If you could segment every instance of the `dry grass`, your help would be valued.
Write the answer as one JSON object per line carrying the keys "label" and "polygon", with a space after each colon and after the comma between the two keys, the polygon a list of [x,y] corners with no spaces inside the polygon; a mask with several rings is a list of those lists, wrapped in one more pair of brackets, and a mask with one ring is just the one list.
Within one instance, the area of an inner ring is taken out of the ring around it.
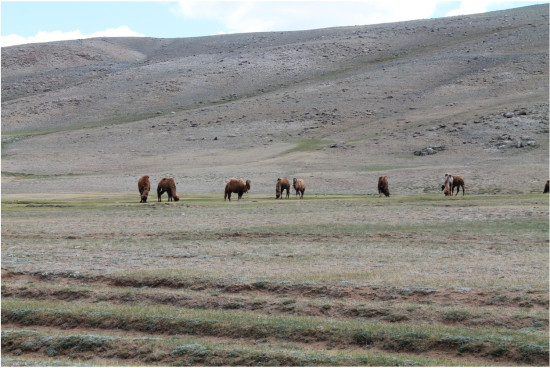
{"label": "dry grass", "polygon": [[539,195],[505,196],[482,196],[447,199],[441,196],[401,197],[383,199],[367,196],[311,196],[303,201],[279,201],[261,196],[249,196],[239,203],[224,204],[217,196],[209,195],[193,198],[184,196],[179,204],[153,203],[142,205],[129,202],[126,196],[101,199],[86,198],[16,201],[5,199],[3,209],[3,266],[12,269],[22,267],[28,271],[69,270],[88,274],[101,273],[136,274],[175,277],[231,278],[250,282],[260,280],[381,285],[417,287],[547,288],[548,236],[546,197]]}
{"label": "dry grass", "polygon": [[[86,332],[95,329],[128,329],[146,338],[159,333],[191,335],[190,345],[206,346],[197,336],[233,341],[245,338],[238,356],[248,359],[235,361],[226,348],[208,346],[208,355],[181,353],[197,364],[259,364],[255,342],[300,344],[300,359],[286,349],[268,359],[271,364],[390,365],[413,361],[423,365],[534,363],[546,357],[548,290],[548,197],[543,195],[446,197],[433,195],[382,198],[356,195],[328,196],[311,195],[302,200],[275,200],[271,196],[247,195],[240,202],[223,202],[221,195],[182,195],[181,202],[140,204],[138,195],[65,194],[44,199],[4,197],[2,211],[3,323],[32,326],[62,326],[73,328],[87,341]],[[164,340],[160,355],[129,355],[125,362],[144,364],[184,364],[170,353],[178,349]],[[44,345],[36,349],[44,354],[54,351],[70,360],[83,359],[101,362],[95,350],[84,355]],[[126,357],[128,341],[103,347],[114,357]],[[9,351],[18,352],[37,338],[12,340]],[[364,354],[364,345],[381,349],[381,355]],[[66,341],[58,337],[39,341]],[[400,355],[404,352],[415,355],[414,359]],[[328,348],[342,352],[325,354]]]}

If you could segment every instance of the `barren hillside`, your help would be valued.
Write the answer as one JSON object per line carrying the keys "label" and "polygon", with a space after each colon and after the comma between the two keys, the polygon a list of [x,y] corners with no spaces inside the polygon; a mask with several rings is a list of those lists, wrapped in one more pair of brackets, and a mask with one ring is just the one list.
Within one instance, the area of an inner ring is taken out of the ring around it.
{"label": "barren hillside", "polygon": [[54,192],[137,192],[137,180],[141,175],[150,174],[154,188],[162,176],[175,176],[180,192],[222,192],[225,180],[233,176],[252,179],[252,192],[273,194],[277,176],[305,177],[310,193],[345,193],[374,194],[379,175],[388,175],[392,192],[398,196],[437,191],[445,171],[464,175],[469,193],[508,193],[541,191],[548,176],[548,6],[542,5],[485,14],[387,24],[291,32],[240,34],[182,39],[125,38],[121,39],[94,39],[8,47],[2,49],[2,194]]}

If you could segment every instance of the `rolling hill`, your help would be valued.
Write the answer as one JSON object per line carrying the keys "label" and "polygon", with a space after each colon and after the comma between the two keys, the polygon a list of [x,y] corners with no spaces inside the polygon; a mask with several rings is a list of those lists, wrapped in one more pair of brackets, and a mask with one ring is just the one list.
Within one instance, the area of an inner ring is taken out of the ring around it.
{"label": "rolling hill", "polygon": [[232,176],[252,179],[252,192],[273,194],[277,176],[304,177],[312,194],[375,194],[378,175],[388,175],[392,193],[399,195],[438,192],[445,172],[464,175],[469,193],[524,193],[541,191],[548,175],[548,6],[542,5],[484,14],[386,24],[323,29],[306,31],[239,34],[182,39],[110,38],[32,44],[2,48],[2,190],[3,194],[62,192],[137,192],[136,181],[141,175],[150,174],[154,187],[162,176],[175,176],[180,192],[222,192],[225,181]]}

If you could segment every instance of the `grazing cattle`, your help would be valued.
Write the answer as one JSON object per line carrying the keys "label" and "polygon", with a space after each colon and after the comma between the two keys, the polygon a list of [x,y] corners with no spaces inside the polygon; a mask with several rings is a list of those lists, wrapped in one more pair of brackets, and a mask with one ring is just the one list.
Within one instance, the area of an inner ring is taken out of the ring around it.
{"label": "grazing cattle", "polygon": [[447,175],[451,177],[450,181],[451,185],[449,189],[450,190],[445,190],[446,188],[446,184],[441,185],[441,190],[443,190],[446,196],[452,196],[454,191],[454,188],[456,188],[456,194],[454,195],[458,195],[461,187],[462,189],[463,195],[464,197],[465,189],[465,185],[464,181],[462,177],[458,175],[454,175],[446,174],[446,177],[445,182],[447,183],[448,178]]}
{"label": "grazing cattle", "polygon": [[547,180],[546,184],[545,185],[543,193],[549,193],[549,184],[550,180]]}
{"label": "grazing cattle", "polygon": [[305,182],[303,179],[299,179],[293,178],[293,188],[294,188],[296,192],[296,195],[297,197],[299,192],[300,194],[300,199],[303,199],[303,197],[306,187]]}
{"label": "grazing cattle", "polygon": [[166,192],[168,196],[168,202],[172,201],[179,201],[179,196],[177,196],[176,191],[176,186],[175,182],[173,178],[165,177],[166,178],[162,178],[157,187],[158,202],[161,202],[161,198],[162,194]]}
{"label": "grazing cattle", "polygon": [[138,189],[140,193],[141,198],[140,203],[146,203],[150,189],[150,183],[149,176],[147,175],[143,175],[138,181]]}
{"label": "grazing cattle", "polygon": [[451,196],[453,191],[453,176],[447,173],[445,175],[444,188],[444,192],[445,196]]}
{"label": "grazing cattle", "polygon": [[451,196],[455,187],[456,189],[456,194],[454,195],[458,195],[460,188],[462,188],[463,196],[464,196],[465,189],[465,185],[464,181],[462,177],[458,175],[453,175],[453,182],[451,192]]}
{"label": "grazing cattle", "polygon": [[238,201],[242,198],[243,193],[248,193],[251,187],[251,182],[249,179],[245,181],[241,178],[242,179],[231,178],[226,184],[225,188],[224,201],[228,198],[231,202],[231,193],[238,193]]}
{"label": "grazing cattle", "polygon": [[390,195],[388,180],[388,177],[386,176],[380,176],[378,182],[378,186],[379,198],[383,194],[387,197],[391,196]]}
{"label": "grazing cattle", "polygon": [[286,189],[286,196],[287,200],[289,198],[290,184],[289,180],[285,177],[281,178],[277,178],[276,188],[276,199],[280,198],[281,197],[282,199],[282,194]]}

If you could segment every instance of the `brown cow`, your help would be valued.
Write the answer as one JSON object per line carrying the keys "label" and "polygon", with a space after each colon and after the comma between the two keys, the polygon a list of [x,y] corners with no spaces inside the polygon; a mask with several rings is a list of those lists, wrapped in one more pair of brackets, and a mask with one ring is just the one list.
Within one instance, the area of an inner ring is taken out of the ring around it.
{"label": "brown cow", "polygon": [[140,203],[146,203],[150,189],[150,183],[149,176],[147,175],[143,175],[138,181],[138,189],[140,193],[141,199]]}
{"label": "brown cow", "polygon": [[378,182],[378,187],[379,197],[381,197],[382,193],[387,197],[391,196],[390,195],[388,180],[388,177],[386,176],[380,176]]}
{"label": "brown cow", "polygon": [[249,179],[245,182],[242,178],[240,179],[232,178],[226,183],[224,197],[224,202],[227,198],[231,202],[231,193],[238,193],[238,201],[242,198],[243,193],[248,193],[251,187],[251,182]]}
{"label": "brown cow", "polygon": [[549,184],[550,180],[547,180],[546,184],[545,185],[543,193],[549,193]]}
{"label": "brown cow", "polygon": [[451,181],[450,179],[451,185],[450,190],[445,190],[446,186],[446,184],[441,185],[441,190],[443,190],[446,196],[452,196],[455,188],[457,189],[455,195],[458,195],[460,188],[462,188],[463,194],[464,197],[465,189],[465,185],[464,181],[462,177],[458,175],[454,175],[446,174],[446,183],[447,181],[447,175],[451,176]]}
{"label": "brown cow", "polygon": [[166,178],[162,178],[157,187],[158,202],[161,202],[161,197],[164,192],[166,192],[168,196],[168,202],[172,201],[179,201],[179,196],[177,196],[176,191],[176,185],[174,179],[169,177],[164,177]]}
{"label": "brown cow", "polygon": [[303,197],[306,187],[305,182],[303,179],[299,179],[293,178],[293,188],[294,188],[296,192],[296,195],[297,197],[299,192],[300,194],[300,199],[303,199]]}
{"label": "brown cow", "polygon": [[456,194],[454,195],[458,195],[460,188],[462,188],[463,196],[464,196],[465,189],[465,185],[464,181],[462,177],[458,175],[453,175],[453,182],[452,186],[451,195],[454,190],[455,187],[456,189]]}
{"label": "brown cow", "polygon": [[285,177],[281,178],[277,178],[276,188],[276,199],[280,198],[281,197],[282,199],[282,194],[286,189],[286,196],[287,200],[289,198],[290,184],[289,180]]}

